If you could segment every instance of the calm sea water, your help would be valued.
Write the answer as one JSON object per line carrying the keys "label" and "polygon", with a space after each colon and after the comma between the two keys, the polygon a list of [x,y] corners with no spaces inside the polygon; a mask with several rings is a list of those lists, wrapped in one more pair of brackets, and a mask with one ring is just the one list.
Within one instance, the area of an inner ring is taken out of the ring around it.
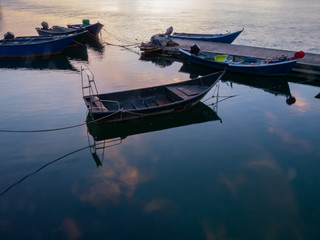
{"label": "calm sea water", "polygon": [[[0,61],[0,130],[30,131],[62,128],[82,124],[81,126],[58,131],[24,133],[20,132],[0,132],[0,239],[267,239],[319,239],[320,167],[319,130],[320,110],[320,81],[318,76],[291,76],[279,79],[261,78],[228,74],[203,100],[201,104],[187,112],[123,124],[99,127],[86,125],[87,113],[81,94],[80,67],[87,64],[94,74],[100,92],[109,92],[186,80],[193,76],[205,74],[208,70],[191,66],[168,58],[142,59],[136,47],[124,48],[102,44],[91,45],[78,51],[46,59]],[[139,43],[148,40],[153,34],[163,32],[171,25],[176,31],[201,32],[222,32],[246,29],[234,43],[239,44],[320,53],[319,41],[320,37],[319,21],[320,3],[316,0],[299,1],[295,0],[260,1],[238,0],[160,0],[138,0],[134,1],[118,0],[66,1],[2,0],[0,4],[0,34],[10,31],[17,35],[36,35],[34,28],[46,20],[51,26],[78,23],[85,18],[105,24],[100,41],[118,45]],[[296,102],[290,105],[285,100],[294,95]]]}

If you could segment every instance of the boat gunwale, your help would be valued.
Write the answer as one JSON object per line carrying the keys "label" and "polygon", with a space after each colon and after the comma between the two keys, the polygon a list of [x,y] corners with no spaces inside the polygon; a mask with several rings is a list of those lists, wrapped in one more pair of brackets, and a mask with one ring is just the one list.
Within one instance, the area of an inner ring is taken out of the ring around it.
{"label": "boat gunwale", "polygon": [[[32,38],[29,40],[19,39],[23,37],[17,37],[18,39],[4,39],[0,40],[0,47],[7,47],[26,46],[32,46],[42,44],[47,44],[58,41],[73,38],[78,35],[76,34],[69,34],[71,35],[57,36],[46,36],[48,37],[42,36],[34,36],[35,38],[30,37]],[[1,43],[9,42],[13,42],[15,41],[26,41],[26,43],[8,44],[3,44]],[[48,38],[48,40],[44,39],[41,38]],[[29,37],[28,35],[27,37]]]}
{"label": "boat gunwale", "polygon": [[[268,62],[265,64],[244,64],[240,62],[239,63],[233,62],[220,62],[208,59],[209,58],[202,57],[195,55],[191,54],[188,50],[180,48],[179,47],[180,54],[182,51],[182,53],[191,57],[193,57],[211,63],[211,62],[218,65],[222,65],[236,67],[250,67],[248,68],[255,67],[253,68],[261,67],[261,68],[273,66],[287,64],[292,63],[297,63],[297,59],[290,59],[282,61],[272,62]],[[224,55],[240,57],[246,58],[248,57],[243,56],[228,54],[216,54],[217,55]],[[215,56],[215,54],[207,51],[200,51],[202,52],[211,54]],[[263,61],[268,59],[258,58],[254,58],[254,59]]]}
{"label": "boat gunwale", "polygon": [[[157,88],[164,88],[170,86],[181,85],[182,83],[186,83],[195,82],[203,78],[208,78],[212,76],[222,74],[223,72],[224,71],[220,71],[216,72],[206,75],[192,79],[186,80],[180,82],[176,82],[162,85],[153,86],[141,88],[137,88],[128,90],[121,91],[121,90],[115,92],[101,93],[103,94],[93,95],[88,95],[84,96],[84,98],[86,97],[95,96],[99,96],[123,93],[127,93],[134,92],[140,90],[145,90]],[[216,78],[219,79],[219,78],[220,77]],[[212,85],[208,86],[209,87]],[[216,79],[215,81],[217,81]]]}
{"label": "boat gunwale", "polygon": [[209,38],[224,37],[236,34],[243,32],[244,29],[234,32],[227,33],[211,34],[192,33],[178,33],[176,32],[169,36],[170,37],[182,37],[189,38],[187,37],[202,38]]}
{"label": "boat gunwale", "polygon": [[[122,109],[125,112],[129,112],[140,113],[158,110],[169,111],[174,111],[174,106],[185,103],[188,104],[196,104],[198,101],[194,102],[194,99],[201,98],[198,100],[200,101],[202,97],[208,93],[216,83],[220,80],[224,73],[224,71],[218,71],[220,72],[215,72],[207,75],[184,81],[180,82],[143,88],[134,89],[122,91],[113,92],[101,94],[90,95],[82,96],[91,114],[98,115],[110,115],[120,111],[122,110],[120,109],[104,111],[100,111],[102,110],[98,108],[95,108],[100,110],[96,111],[91,111],[87,103],[92,103],[91,98],[93,96],[98,96],[101,102],[106,101],[117,101],[120,105],[120,102],[116,100],[112,99],[103,99],[103,96],[106,96],[114,94],[127,94],[131,92],[135,92],[141,90],[141,91],[146,90],[158,88],[162,88],[164,89],[168,87],[174,86],[189,86],[189,84],[183,85],[183,83],[187,83],[201,81],[202,78],[208,78],[217,75],[216,79],[212,81],[212,84],[204,86],[206,88],[197,94],[191,96],[186,99],[180,99],[166,104],[141,108],[134,108],[128,110],[132,111],[126,111],[127,109]],[[153,115],[160,114],[163,112],[155,112],[151,113],[146,114],[149,115]],[[198,87],[198,84],[194,85]],[[137,98],[132,98],[135,99]]]}

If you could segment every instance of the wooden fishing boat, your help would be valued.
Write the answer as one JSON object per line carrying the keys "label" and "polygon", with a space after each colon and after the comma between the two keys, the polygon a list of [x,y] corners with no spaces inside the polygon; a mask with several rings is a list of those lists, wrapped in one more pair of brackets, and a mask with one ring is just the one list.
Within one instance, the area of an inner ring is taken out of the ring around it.
{"label": "wooden fishing boat", "polygon": [[74,34],[77,33],[77,34],[82,33],[87,33],[91,36],[97,37],[99,34],[103,26],[101,23],[97,22],[93,24],[90,24],[90,21],[87,19],[83,19],[82,24],[68,25],[66,26],[68,27],[58,26],[55,25],[50,28],[47,22],[42,22],[41,24],[41,28],[37,27],[36,29],[40,37],[41,36],[45,36],[62,35]]}
{"label": "wooden fishing boat", "polygon": [[283,76],[289,74],[296,63],[298,58],[304,57],[304,53],[301,51],[296,53],[294,57],[287,58],[283,56],[276,59],[268,59],[250,58],[238,56],[230,55],[225,55],[217,54],[209,52],[201,51],[196,51],[183,49],[179,49],[181,56],[189,62],[212,68],[219,69],[225,69],[229,71],[250,74],[262,75],[267,76]]}
{"label": "wooden fishing boat", "polygon": [[146,42],[148,43],[142,43],[139,47],[141,51],[147,54],[154,53],[160,53],[162,51],[162,47],[159,45],[157,45],[151,42]]}
{"label": "wooden fishing boat", "polygon": [[80,29],[87,30],[91,36],[98,37],[99,34],[104,25],[98,22],[94,23],[95,24],[90,24],[89,20],[85,19],[83,19],[82,24],[79,24],[67,25],[68,28],[79,30]]}
{"label": "wooden fishing boat", "polygon": [[40,27],[35,28],[37,31],[39,36],[48,36],[65,35],[77,33],[84,33],[88,32],[84,29],[82,28],[77,29],[73,28],[69,28],[60,26],[53,26],[50,28],[38,28]]}
{"label": "wooden fishing boat", "polygon": [[87,30],[83,29],[78,29],[68,28],[60,26],[53,26],[49,29],[40,28],[36,28],[37,31],[39,36],[45,36],[43,37],[50,36],[65,36],[70,34],[74,34],[76,35],[73,40],[73,44],[77,46],[79,45],[78,43],[82,44],[86,44],[87,40],[90,39],[91,36]]}
{"label": "wooden fishing boat", "polygon": [[112,93],[98,94],[97,88],[94,81],[94,76],[88,68],[81,68],[81,74],[83,97],[85,103],[93,119],[98,123],[120,121],[145,117],[173,112],[184,110],[189,108],[199,102],[221,78],[224,72],[213,73],[202,77],[181,82],[139,89],[130,90]]}
{"label": "wooden fishing boat", "polygon": [[61,53],[72,41],[76,35],[72,34],[73,35],[61,36],[41,37],[37,36],[15,37],[11,39],[4,39],[0,40],[0,57],[30,57],[51,55]]}
{"label": "wooden fishing boat", "polygon": [[187,40],[205,41],[212,42],[231,43],[242,33],[244,29],[242,29],[242,30],[234,32],[223,34],[205,34],[185,33],[173,33],[172,35],[168,35],[169,38],[173,38]]}

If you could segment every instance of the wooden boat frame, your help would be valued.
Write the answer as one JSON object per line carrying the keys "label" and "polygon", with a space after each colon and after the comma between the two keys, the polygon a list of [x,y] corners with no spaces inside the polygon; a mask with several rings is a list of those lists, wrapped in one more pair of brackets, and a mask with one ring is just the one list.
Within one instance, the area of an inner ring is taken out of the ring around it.
{"label": "wooden boat frame", "polygon": [[99,94],[95,82],[93,73],[86,67],[81,67],[82,94],[85,103],[93,120],[97,123],[103,123],[128,120],[133,119],[180,111],[190,108],[201,100],[221,78],[225,72],[223,71],[214,73],[186,81],[175,83],[138,89],[129,90],[111,93]]}

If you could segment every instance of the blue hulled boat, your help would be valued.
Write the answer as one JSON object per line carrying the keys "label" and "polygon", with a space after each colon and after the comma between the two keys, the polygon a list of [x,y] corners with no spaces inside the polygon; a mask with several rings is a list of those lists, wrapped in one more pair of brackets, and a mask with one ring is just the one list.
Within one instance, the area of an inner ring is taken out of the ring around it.
{"label": "blue hulled boat", "polygon": [[216,42],[227,43],[231,44],[242,32],[244,29],[241,30],[236,32],[234,32],[223,34],[205,34],[185,33],[173,33],[172,35],[168,35],[169,38],[181,39],[186,40],[205,41],[212,42]]}
{"label": "blue hulled boat", "polygon": [[30,57],[51,55],[60,53],[69,45],[76,35],[71,34],[73,35],[63,36],[42,37],[36,36],[18,37],[14,37],[14,36],[9,39],[3,38],[5,39],[0,40],[0,57]]}
{"label": "blue hulled boat", "polygon": [[191,50],[179,49],[182,57],[192,63],[212,68],[219,69],[225,69],[228,71],[243,73],[248,74],[252,74],[268,76],[283,76],[289,74],[296,63],[298,58],[302,58],[305,54],[301,51],[296,53],[294,57],[289,58],[283,56],[276,59],[268,59],[250,58],[238,56],[224,54],[217,54],[209,52],[201,51],[196,46],[196,51],[193,45]]}

